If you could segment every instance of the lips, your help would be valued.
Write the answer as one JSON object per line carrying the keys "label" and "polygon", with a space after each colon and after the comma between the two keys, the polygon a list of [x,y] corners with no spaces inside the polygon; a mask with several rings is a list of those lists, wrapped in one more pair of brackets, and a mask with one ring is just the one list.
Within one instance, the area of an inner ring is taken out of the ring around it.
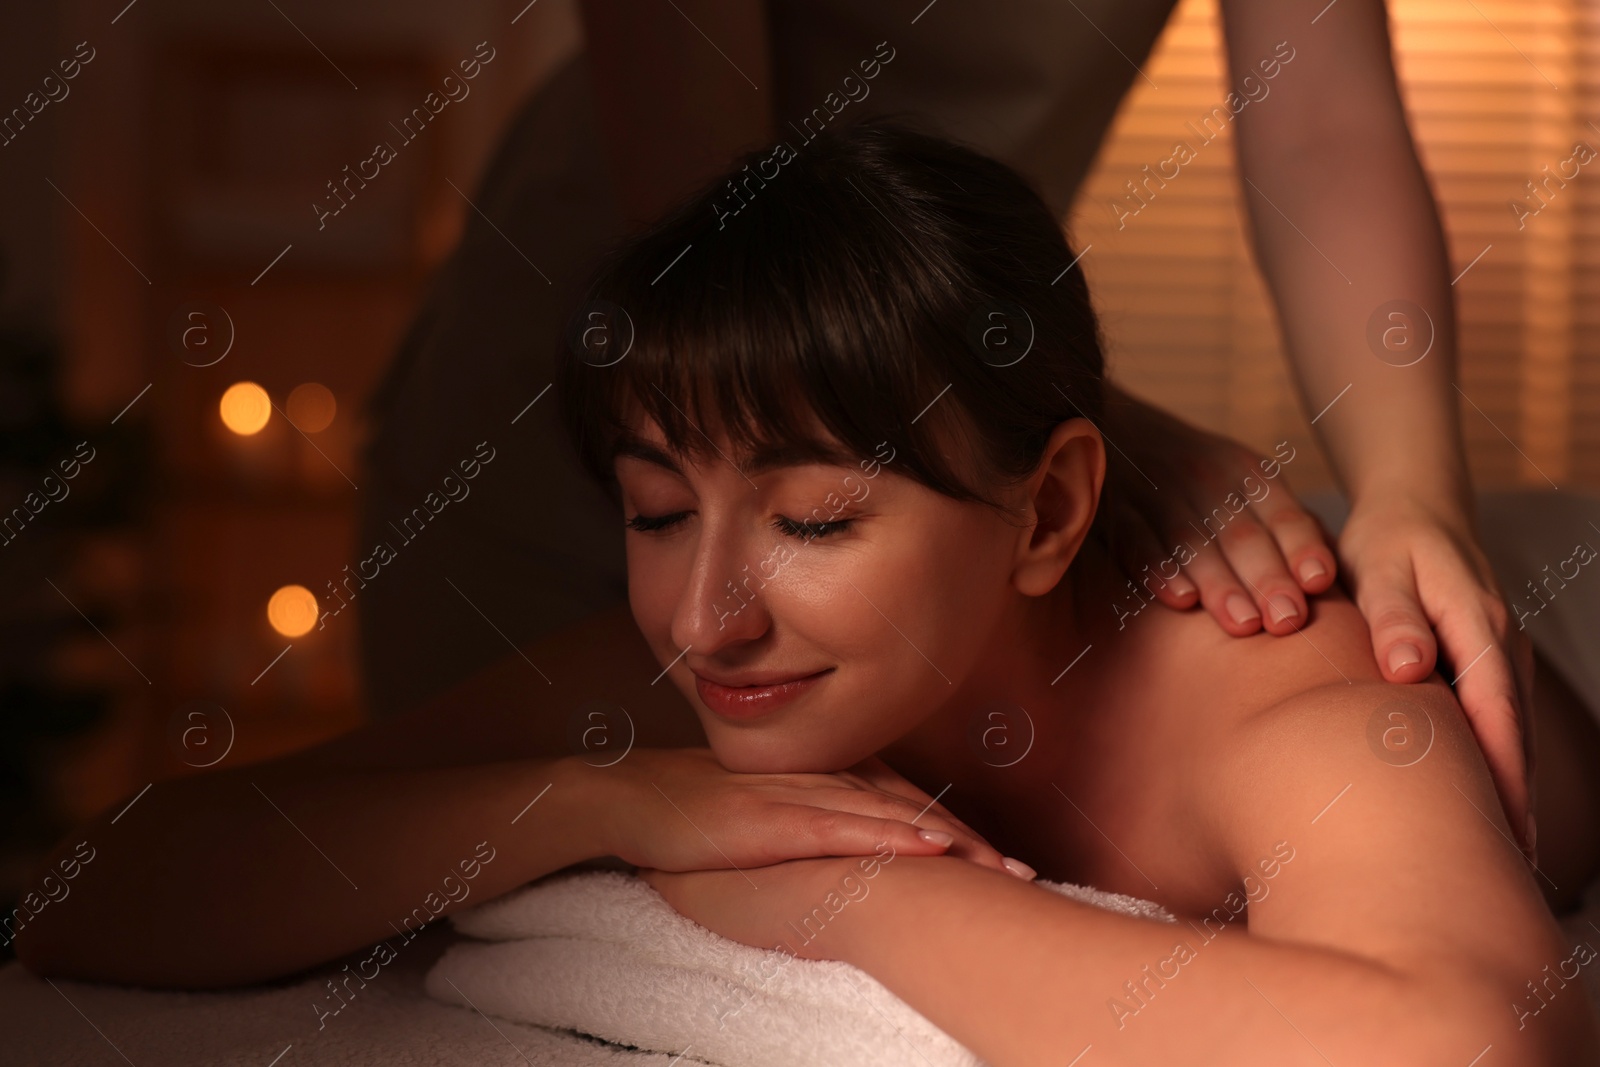
{"label": "lips", "polygon": [[[695,672],[697,694],[709,709],[725,718],[745,720],[760,717],[792,702],[813,688],[834,669],[830,668],[807,675],[747,675],[742,678],[714,681]],[[730,684],[737,680],[744,684]]]}

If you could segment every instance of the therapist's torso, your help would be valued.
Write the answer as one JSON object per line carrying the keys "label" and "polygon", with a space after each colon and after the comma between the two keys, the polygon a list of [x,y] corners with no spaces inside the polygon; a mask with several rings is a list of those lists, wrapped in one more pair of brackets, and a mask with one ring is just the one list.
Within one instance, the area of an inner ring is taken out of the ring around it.
{"label": "therapist's torso", "polygon": [[[838,121],[899,110],[923,116],[939,131],[1009,163],[1031,179],[1049,204],[1063,215],[1088,170],[1121,101],[1147,59],[1176,4],[1174,0],[1016,0],[981,4],[968,0],[768,0],[777,135],[798,148],[836,108]],[[870,81],[862,78],[862,63],[890,55]]]}

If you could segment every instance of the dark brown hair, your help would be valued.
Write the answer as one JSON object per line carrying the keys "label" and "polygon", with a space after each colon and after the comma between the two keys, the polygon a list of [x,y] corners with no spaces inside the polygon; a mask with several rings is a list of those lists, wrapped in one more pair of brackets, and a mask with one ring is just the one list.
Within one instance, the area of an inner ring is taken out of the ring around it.
{"label": "dark brown hair", "polygon": [[[728,435],[732,461],[759,448],[818,446],[815,419],[854,457],[870,458],[884,441],[897,451],[892,469],[956,499],[995,502],[984,488],[1031,474],[1055,425],[1077,416],[1100,421],[1103,360],[1099,331],[1082,273],[1057,219],[1020,174],[975,150],[918,130],[899,117],[869,119],[820,134],[797,148],[784,142],[749,153],[726,175],[689,197],[656,224],[613,247],[601,261],[569,326],[558,361],[558,396],[573,444],[588,472],[614,491],[613,461],[634,404],[659,425],[672,451],[699,460],[716,457],[707,433]],[[966,444],[956,463],[946,454],[957,440]]]}

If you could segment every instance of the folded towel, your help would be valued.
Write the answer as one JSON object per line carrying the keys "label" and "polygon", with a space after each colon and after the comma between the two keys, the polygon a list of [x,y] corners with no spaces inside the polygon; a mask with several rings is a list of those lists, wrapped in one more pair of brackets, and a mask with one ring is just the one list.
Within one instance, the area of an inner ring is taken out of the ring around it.
{"label": "folded towel", "polygon": [[[665,899],[638,876],[609,870],[557,873],[496,900],[451,916],[458,931],[484,941],[456,943],[434,966],[425,980],[429,995],[515,1021],[571,1030],[630,1047],[677,1054],[726,1067],[841,1067],[869,1063],[882,1067],[981,1067],[981,1061],[858,968],[839,961],[808,960],[727,940],[676,912]],[[1041,879],[1033,884],[1114,912],[1171,922],[1176,920],[1157,904],[1135,898]]]}

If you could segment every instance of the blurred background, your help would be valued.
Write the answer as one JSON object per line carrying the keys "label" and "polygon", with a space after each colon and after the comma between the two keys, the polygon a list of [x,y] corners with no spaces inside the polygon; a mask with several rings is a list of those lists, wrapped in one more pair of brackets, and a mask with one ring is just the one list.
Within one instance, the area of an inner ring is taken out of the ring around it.
{"label": "blurred background", "polygon": [[[268,757],[346,731],[363,719],[354,624],[317,629],[318,593],[354,560],[365,407],[431,276],[460,233],[471,191],[517,105],[584,44],[574,0],[202,4],[194,0],[46,0],[10,11],[0,51],[0,890],[7,910],[33,856],[69,826],[171,775]],[[1600,489],[1600,194],[1590,168],[1573,161],[1576,140],[1600,146],[1600,7],[1590,0],[1392,0],[1392,21],[1405,101],[1443,213],[1457,279],[1464,426],[1477,485]],[[1123,226],[1129,183],[1226,95],[1215,0],[1183,0],[1121,111],[1067,220],[1103,316],[1115,374],[1136,393],[1265,451],[1286,438],[1300,450],[1290,478],[1300,491],[1331,484],[1291,390],[1273,316],[1245,239],[1228,130]],[[328,185],[370,154],[356,149],[409,110],[486,37],[497,54],[471,82],[471,100],[448,106],[359,192],[361,210],[319,229],[311,203],[338,204]],[[1579,176],[1535,194],[1527,184],[1563,167]],[[69,90],[34,112],[47,73]]]}

